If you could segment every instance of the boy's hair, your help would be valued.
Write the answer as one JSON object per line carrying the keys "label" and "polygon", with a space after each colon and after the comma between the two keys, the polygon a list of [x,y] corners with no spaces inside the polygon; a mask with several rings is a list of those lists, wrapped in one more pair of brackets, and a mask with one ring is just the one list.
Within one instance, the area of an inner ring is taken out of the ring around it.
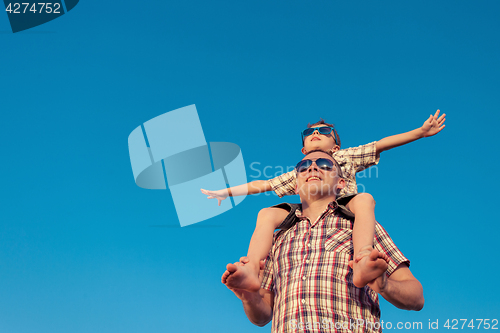
{"label": "boy's hair", "polygon": [[310,128],[315,127],[318,125],[325,125],[332,128],[334,130],[332,130],[334,135],[333,136],[336,143],[340,148],[341,146],[341,142],[337,132],[335,129],[335,128],[334,124],[326,123],[326,122],[323,118],[319,118],[321,119],[317,122],[312,124],[310,122],[307,126],[307,128]]}
{"label": "boy's hair", "polygon": [[314,149],[316,150],[312,150],[305,155],[306,156],[307,156],[312,153],[317,152],[322,152],[332,157],[333,161],[334,164],[337,170],[337,174],[340,178],[344,179],[343,173],[341,168],[339,164],[336,159],[332,156],[330,152],[320,149]]}

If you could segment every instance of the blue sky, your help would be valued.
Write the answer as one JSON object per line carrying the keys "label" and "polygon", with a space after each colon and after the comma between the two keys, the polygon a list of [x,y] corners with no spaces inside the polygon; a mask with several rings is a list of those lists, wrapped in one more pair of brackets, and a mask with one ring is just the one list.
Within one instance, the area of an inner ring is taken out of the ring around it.
{"label": "blue sky", "polygon": [[439,321],[440,331],[446,319],[499,319],[500,308],[496,291],[499,270],[495,257],[499,232],[497,206],[499,180],[496,135],[500,118],[499,79],[500,4],[493,1],[348,2],[332,1],[164,1],[105,3],[82,0],[71,12],[47,24],[13,35],[6,14],[0,14],[2,130],[2,176],[0,234],[0,331],[8,333],[151,332],[218,332],[229,329],[241,332],[269,332],[270,325],[260,329],[248,322],[236,297],[219,282],[226,265],[245,254],[259,209],[284,201],[298,202],[296,197],[281,199],[272,194],[249,197],[234,209],[196,225],[180,228],[169,191],[144,190],[134,184],[126,140],[130,132],[142,123],[162,113],[196,103],[207,141],[231,141],[241,147],[249,179],[255,174],[249,167],[254,161],[274,169],[295,164],[300,158],[300,129],[322,117],[336,125],[344,147],[356,146],[417,128],[438,108],[447,114],[446,128],[438,135],[383,153],[376,173],[358,180],[377,201],[376,215],[411,262],[411,271],[424,284],[425,308],[419,312],[406,312],[382,301],[382,319],[391,323]]}

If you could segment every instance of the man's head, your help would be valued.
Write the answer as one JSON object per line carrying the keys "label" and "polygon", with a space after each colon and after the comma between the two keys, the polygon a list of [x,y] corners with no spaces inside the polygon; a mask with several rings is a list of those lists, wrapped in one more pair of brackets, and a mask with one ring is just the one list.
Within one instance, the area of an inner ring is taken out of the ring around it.
{"label": "man's head", "polygon": [[297,184],[296,193],[300,195],[302,202],[307,201],[313,201],[318,198],[330,197],[332,201],[336,199],[338,191],[345,186],[345,181],[342,177],[342,171],[336,160],[327,152],[319,150],[315,150],[308,153],[301,162],[296,165],[297,177]]}
{"label": "man's head", "polygon": [[302,136],[303,144],[302,152],[305,154],[314,150],[322,150],[327,151],[334,152],[340,149],[340,140],[334,128],[333,124],[326,123],[322,118],[321,120],[313,124],[308,124],[307,129],[302,132]]}

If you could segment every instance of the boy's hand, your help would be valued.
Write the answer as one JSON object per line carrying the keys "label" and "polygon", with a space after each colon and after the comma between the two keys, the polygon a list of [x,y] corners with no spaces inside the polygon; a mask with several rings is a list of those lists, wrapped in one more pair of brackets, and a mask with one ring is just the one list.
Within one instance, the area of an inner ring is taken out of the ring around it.
{"label": "boy's hand", "polygon": [[438,133],[445,127],[444,123],[446,114],[443,114],[438,118],[440,111],[441,110],[437,110],[434,116],[431,115],[424,123],[422,127],[421,128],[423,135],[423,137],[429,137],[434,135]]}
{"label": "boy's hand", "polygon": [[208,195],[208,199],[216,199],[218,200],[218,204],[219,206],[221,205],[221,201],[227,198],[229,194],[227,189],[220,190],[214,191],[210,191],[203,189],[201,189],[201,192],[206,195]]}

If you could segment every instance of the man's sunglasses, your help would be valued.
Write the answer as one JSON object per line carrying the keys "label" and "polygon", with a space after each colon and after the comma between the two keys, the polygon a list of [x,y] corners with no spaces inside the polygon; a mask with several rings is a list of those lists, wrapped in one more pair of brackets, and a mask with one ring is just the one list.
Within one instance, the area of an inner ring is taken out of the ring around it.
{"label": "man's sunglasses", "polygon": [[314,161],[318,167],[319,168],[326,171],[331,171],[334,167],[334,162],[329,159],[323,158],[319,158],[315,160],[306,159],[301,161],[297,164],[295,168],[298,173],[304,172],[305,171],[311,166]]}
{"label": "man's sunglasses", "polygon": [[306,137],[311,135],[317,130],[319,134],[326,135],[328,135],[332,133],[333,130],[333,135],[336,145],[337,143],[336,132],[334,128],[330,127],[322,126],[324,127],[316,127],[308,128],[302,131],[302,142],[304,142],[304,140]]}

